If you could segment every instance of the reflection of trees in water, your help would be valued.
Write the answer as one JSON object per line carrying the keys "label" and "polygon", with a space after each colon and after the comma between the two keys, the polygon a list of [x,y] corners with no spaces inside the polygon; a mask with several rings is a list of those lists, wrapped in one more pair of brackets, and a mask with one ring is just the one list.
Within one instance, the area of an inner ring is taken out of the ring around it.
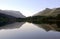
{"label": "reflection of trees in water", "polygon": [[53,30],[56,31],[60,31],[60,24],[56,25],[58,24],[48,24],[44,23],[46,24],[42,23],[41,24],[39,23],[35,23],[37,22],[33,23],[35,22],[30,22],[36,25],[40,28],[42,28],[47,31]]}
{"label": "reflection of trees in water", "polygon": [[50,24],[52,25],[46,24],[34,24],[36,25],[40,28],[42,28],[47,31],[53,30],[56,31],[60,31],[60,27],[59,29],[56,24]]}
{"label": "reflection of trees in water", "polygon": [[53,30],[56,31],[60,31],[60,21],[56,21],[54,24],[54,22],[52,23],[51,21],[47,23],[38,21],[32,21],[34,22],[30,22],[36,25],[41,28],[45,29],[47,31]]}

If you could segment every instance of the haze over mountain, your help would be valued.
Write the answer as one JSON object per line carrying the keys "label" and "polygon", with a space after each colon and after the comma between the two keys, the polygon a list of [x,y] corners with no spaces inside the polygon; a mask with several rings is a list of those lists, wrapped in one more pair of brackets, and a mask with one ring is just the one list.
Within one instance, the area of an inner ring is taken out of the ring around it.
{"label": "haze over mountain", "polygon": [[48,8],[44,9],[46,10],[41,11],[34,15],[35,16],[57,16],[57,14],[60,14],[60,8],[54,8],[52,9]]}
{"label": "haze over mountain", "polygon": [[0,13],[8,15],[13,16],[17,18],[25,18],[24,14],[23,16],[22,13],[18,11],[8,10],[0,10]]}

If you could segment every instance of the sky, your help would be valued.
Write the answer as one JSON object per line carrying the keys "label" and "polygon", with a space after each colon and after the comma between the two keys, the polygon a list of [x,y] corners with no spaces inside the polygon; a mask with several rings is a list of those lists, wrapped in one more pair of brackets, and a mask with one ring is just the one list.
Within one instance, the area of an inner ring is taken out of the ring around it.
{"label": "sky", "polygon": [[27,16],[31,16],[46,8],[53,8],[60,7],[60,0],[0,0],[0,9],[5,10],[13,10],[20,11],[23,15]]}

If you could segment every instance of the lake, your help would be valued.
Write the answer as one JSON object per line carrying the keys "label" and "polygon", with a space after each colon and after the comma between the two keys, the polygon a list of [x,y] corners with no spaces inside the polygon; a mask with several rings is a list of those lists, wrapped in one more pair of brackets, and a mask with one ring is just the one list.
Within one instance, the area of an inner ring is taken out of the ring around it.
{"label": "lake", "polygon": [[[46,26],[46,24],[36,24],[25,22],[19,22],[21,23],[17,22],[12,24],[11,24],[3,26],[4,27],[0,27],[0,39],[60,39],[60,32],[55,29],[56,28]],[[50,25],[49,24],[49,26],[50,26]],[[12,26],[12,27],[11,28],[11,26]]]}

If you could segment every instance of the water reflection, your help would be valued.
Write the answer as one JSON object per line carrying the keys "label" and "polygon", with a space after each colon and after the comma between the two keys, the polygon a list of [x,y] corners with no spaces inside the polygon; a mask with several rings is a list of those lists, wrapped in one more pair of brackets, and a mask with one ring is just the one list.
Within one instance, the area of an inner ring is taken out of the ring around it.
{"label": "water reflection", "polygon": [[19,28],[26,22],[16,22],[11,24],[10,24],[0,27],[0,29],[12,29]]}
{"label": "water reflection", "polygon": [[[32,21],[32,24],[36,25],[36,26],[45,30],[46,31],[51,31],[49,30],[56,31],[60,31],[60,27],[56,24],[40,24],[35,22],[34,24]],[[19,28],[25,23],[27,22],[16,22],[11,24],[10,24],[0,27],[0,29],[14,29]]]}
{"label": "water reflection", "polygon": [[[0,38],[3,38],[3,39],[9,39],[10,38],[10,39],[59,39],[60,38],[60,32],[56,32],[56,31],[49,31],[49,32],[47,32],[43,28],[40,27],[43,27],[42,25],[44,24],[33,24],[33,23],[28,23],[27,22],[18,29],[4,29],[4,30],[0,30]],[[18,24],[14,23],[14,26],[16,26],[19,25],[21,22],[20,23],[17,23]],[[44,25],[46,25],[45,23]],[[46,26],[48,28],[48,27]],[[24,22],[23,22],[24,23]],[[12,25],[11,25],[12,26]],[[45,27],[45,26],[44,27]]]}
{"label": "water reflection", "polygon": [[46,23],[42,23],[42,24],[35,22],[30,22],[36,25],[40,28],[42,28],[47,31],[53,30],[54,31],[60,31],[60,24],[51,23],[53,24]]}
{"label": "water reflection", "polygon": [[51,30],[56,31],[60,31],[60,27],[59,29],[56,24],[50,24],[52,25],[46,24],[34,24],[36,25],[40,28],[42,28],[46,31],[50,31]]}

